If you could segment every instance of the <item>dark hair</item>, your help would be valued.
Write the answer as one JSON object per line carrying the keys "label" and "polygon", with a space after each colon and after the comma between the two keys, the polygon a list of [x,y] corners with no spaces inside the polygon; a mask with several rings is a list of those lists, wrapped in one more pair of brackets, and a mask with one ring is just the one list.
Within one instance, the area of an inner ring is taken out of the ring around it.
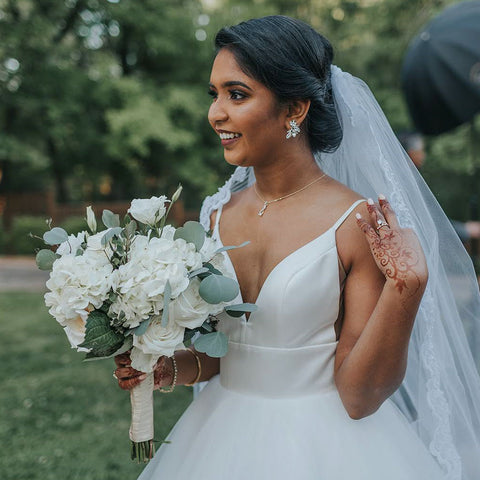
{"label": "dark hair", "polygon": [[229,49],[234,55],[240,67],[245,73],[263,84],[273,92],[281,104],[294,100],[310,100],[311,104],[307,117],[302,126],[307,133],[310,146],[313,152],[333,152],[339,145],[342,138],[342,129],[335,109],[331,84],[331,66],[333,58],[333,49],[329,41],[306,23],[286,16],[268,16],[262,18],[252,19],[231,27],[222,28],[217,34],[215,40],[216,53],[223,48]]}

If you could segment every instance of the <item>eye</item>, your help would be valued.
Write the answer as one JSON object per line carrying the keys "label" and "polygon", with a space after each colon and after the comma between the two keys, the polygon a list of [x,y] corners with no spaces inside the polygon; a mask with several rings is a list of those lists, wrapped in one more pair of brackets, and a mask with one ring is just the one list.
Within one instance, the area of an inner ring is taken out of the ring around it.
{"label": "eye", "polygon": [[217,97],[217,93],[216,91],[212,89],[208,89],[207,94],[208,92],[208,95],[213,99],[211,100],[215,100]]}
{"label": "eye", "polygon": [[230,98],[233,100],[241,100],[246,98],[247,97],[242,91],[236,90],[231,90],[229,91],[230,95]]}

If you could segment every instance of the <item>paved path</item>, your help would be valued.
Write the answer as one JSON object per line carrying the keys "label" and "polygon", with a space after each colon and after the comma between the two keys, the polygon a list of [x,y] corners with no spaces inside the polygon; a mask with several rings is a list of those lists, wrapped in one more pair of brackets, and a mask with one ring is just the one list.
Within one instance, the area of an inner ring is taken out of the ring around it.
{"label": "paved path", "polygon": [[0,292],[18,291],[35,292],[42,292],[46,291],[45,283],[48,278],[48,272],[41,271],[36,266],[34,257],[10,256],[0,256]]}

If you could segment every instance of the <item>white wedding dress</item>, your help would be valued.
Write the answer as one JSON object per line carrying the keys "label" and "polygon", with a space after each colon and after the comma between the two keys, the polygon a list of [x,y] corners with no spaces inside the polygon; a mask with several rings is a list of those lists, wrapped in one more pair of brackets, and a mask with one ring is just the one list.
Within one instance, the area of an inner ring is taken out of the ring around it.
{"label": "white wedding dress", "polygon": [[[387,400],[375,414],[360,420],[353,420],[346,413],[334,383],[334,360],[337,343],[334,325],[341,311],[342,286],[345,275],[338,258],[335,231],[360,202],[356,202],[329,230],[284,258],[269,274],[256,301],[259,309],[247,320],[222,316],[218,328],[228,334],[230,340],[228,354],[221,359],[220,374],[212,378],[179,420],[160,449],[141,475],[138,480],[440,480],[445,477],[430,453],[392,401]],[[218,211],[214,234],[220,241],[218,225],[221,215],[221,206]],[[234,267],[228,259],[229,269]]]}

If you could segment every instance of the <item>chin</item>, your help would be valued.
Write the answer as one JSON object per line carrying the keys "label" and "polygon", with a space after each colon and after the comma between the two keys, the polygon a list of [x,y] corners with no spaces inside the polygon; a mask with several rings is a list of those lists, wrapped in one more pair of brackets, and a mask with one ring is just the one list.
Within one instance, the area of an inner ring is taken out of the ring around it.
{"label": "chin", "polygon": [[233,166],[237,166],[246,167],[252,166],[251,164],[245,156],[234,154],[233,153],[226,150],[224,152],[224,158],[227,163]]}

